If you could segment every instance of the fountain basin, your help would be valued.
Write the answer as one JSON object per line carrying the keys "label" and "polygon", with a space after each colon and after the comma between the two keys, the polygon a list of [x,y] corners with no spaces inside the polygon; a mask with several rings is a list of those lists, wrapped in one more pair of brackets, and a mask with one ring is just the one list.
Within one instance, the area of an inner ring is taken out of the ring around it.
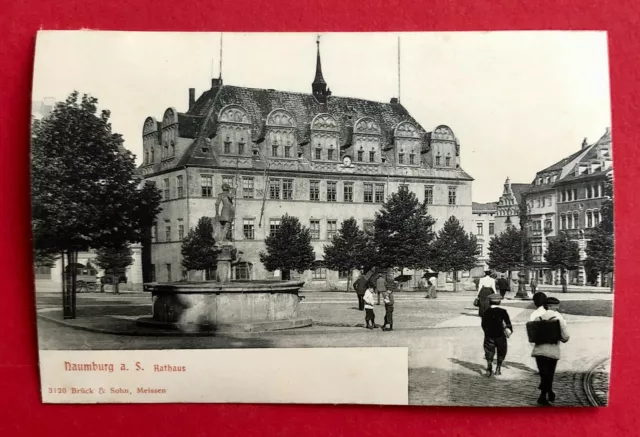
{"label": "fountain basin", "polygon": [[300,304],[299,291],[305,282],[297,281],[233,281],[223,284],[215,282],[149,283],[144,285],[144,291],[152,293],[152,317],[139,319],[137,323],[148,326],[171,327],[185,331],[240,332],[253,332],[279,330],[310,326],[311,319],[300,318],[298,309]]}

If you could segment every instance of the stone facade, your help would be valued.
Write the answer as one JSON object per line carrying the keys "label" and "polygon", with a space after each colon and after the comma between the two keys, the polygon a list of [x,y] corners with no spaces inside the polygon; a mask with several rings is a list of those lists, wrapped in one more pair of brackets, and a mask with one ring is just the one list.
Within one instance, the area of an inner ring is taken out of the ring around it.
{"label": "stone facade", "polygon": [[503,232],[510,226],[514,226],[519,227],[519,205],[522,200],[522,194],[529,189],[530,184],[512,183],[508,176],[504,184],[503,192],[496,206],[496,216],[495,220],[496,234],[499,234]]}
{"label": "stone facade", "polygon": [[488,268],[489,252],[489,242],[495,234],[495,217],[497,209],[497,203],[493,202],[485,204],[473,202],[472,209],[474,222],[472,230],[477,239],[479,253],[478,260],[480,269],[476,273],[481,277],[484,273],[482,272]]}
{"label": "stone facade", "polygon": [[225,181],[236,189],[236,213],[231,235],[243,261],[232,272],[232,279],[261,279],[278,276],[280,272],[266,272],[257,255],[265,249],[264,239],[284,214],[296,216],[312,233],[318,268],[293,277],[307,281],[306,288],[345,289],[346,277],[322,267],[323,248],[346,218],[355,217],[361,227],[370,226],[381,203],[392,193],[400,189],[409,189],[429,205],[429,212],[437,220],[436,231],[452,215],[459,219],[467,231],[472,231],[471,184],[473,179],[461,169],[458,141],[450,127],[439,125],[428,133],[395,98],[387,103],[331,95],[322,76],[318,52],[316,76],[310,94],[227,86],[219,79],[212,80],[212,87],[195,100],[190,89],[189,110],[182,114],[171,108],[166,110],[161,123],[148,116],[143,125],[144,160],[140,170],[146,180],[155,184],[163,193],[162,209],[152,233],[145,276],[147,280],[176,281],[187,277],[181,266],[180,241],[201,217],[215,215],[215,199]]}

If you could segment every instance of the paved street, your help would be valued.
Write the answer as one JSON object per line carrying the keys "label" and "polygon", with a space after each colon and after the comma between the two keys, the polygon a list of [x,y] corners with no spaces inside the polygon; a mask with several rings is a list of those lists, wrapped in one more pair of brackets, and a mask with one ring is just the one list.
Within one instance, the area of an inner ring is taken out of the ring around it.
{"label": "paved street", "polygon": [[[39,340],[41,349],[152,349],[303,347],[403,346],[409,347],[409,362],[410,400],[411,404],[440,405],[535,405],[538,378],[535,374],[535,361],[531,358],[524,325],[532,309],[531,302],[505,301],[504,306],[509,312],[515,325],[515,332],[509,342],[509,351],[502,376],[490,379],[483,376],[484,362],[482,343],[483,336],[475,310],[471,305],[473,294],[441,294],[437,300],[428,300],[415,293],[397,294],[394,332],[369,331],[357,326],[363,323],[363,313],[357,310],[354,295],[343,293],[307,293],[301,305],[301,314],[314,320],[314,327],[274,333],[229,335],[205,337],[174,337],[117,335],[80,330],[39,318]],[[612,299],[607,295],[561,296],[571,335],[571,341],[563,346],[556,379],[557,405],[587,405],[591,402],[585,388],[585,380],[591,380],[600,396],[608,384],[608,365],[603,367],[601,363],[610,353],[612,321]],[[131,294],[118,296],[93,294],[79,296],[78,320],[103,328],[126,329],[136,317],[149,314],[149,295]],[[59,295],[39,294],[37,304],[47,318],[58,318]],[[376,322],[382,322],[384,309],[376,306]],[[109,314],[120,314],[116,320]]]}

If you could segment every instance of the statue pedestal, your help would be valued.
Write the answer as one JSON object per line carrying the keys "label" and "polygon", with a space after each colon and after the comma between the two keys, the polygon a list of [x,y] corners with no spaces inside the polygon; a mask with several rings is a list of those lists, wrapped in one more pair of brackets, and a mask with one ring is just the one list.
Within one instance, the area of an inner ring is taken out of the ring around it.
{"label": "statue pedestal", "polygon": [[216,278],[217,282],[223,284],[227,283],[231,281],[231,263],[233,259],[233,249],[234,249],[232,245],[224,245],[221,247],[221,251],[218,255],[217,260],[217,265]]}

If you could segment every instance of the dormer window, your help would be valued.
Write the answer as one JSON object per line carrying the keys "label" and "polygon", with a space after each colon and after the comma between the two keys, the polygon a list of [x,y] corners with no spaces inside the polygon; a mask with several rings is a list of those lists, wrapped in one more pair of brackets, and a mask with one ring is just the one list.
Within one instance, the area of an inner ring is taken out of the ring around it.
{"label": "dormer window", "polygon": [[329,149],[328,152],[327,159],[331,161],[332,160],[334,159],[334,151],[333,149]]}
{"label": "dormer window", "polygon": [[549,177],[547,177],[549,176],[545,177],[544,182],[546,184],[550,183],[549,182]]}
{"label": "dormer window", "polygon": [[209,153],[209,148],[203,147],[202,149],[202,153],[207,154]]}
{"label": "dormer window", "polygon": [[238,153],[239,155],[243,155],[245,152],[245,145],[244,138],[241,138],[240,142],[238,144]]}
{"label": "dormer window", "polygon": [[404,153],[399,153],[398,158],[398,163],[400,164],[404,164]]}
{"label": "dormer window", "polygon": [[357,153],[357,160],[358,162],[362,162],[363,160],[363,153],[365,153],[361,150],[360,149]]}
{"label": "dormer window", "polygon": [[291,156],[291,146],[292,145],[288,144],[285,146],[284,153],[284,157],[286,158],[290,158]]}
{"label": "dormer window", "polygon": [[451,157],[447,156],[445,159],[445,166],[450,167],[451,165]]}
{"label": "dormer window", "polygon": [[229,139],[229,137],[228,136],[224,142],[224,153],[227,154],[231,153],[231,142]]}
{"label": "dormer window", "polygon": [[409,156],[409,163],[410,165],[414,165],[415,163],[415,154],[413,153],[412,152]]}
{"label": "dormer window", "polygon": [[441,158],[440,156],[436,156],[435,159],[435,164],[436,166],[440,166],[441,164]]}

